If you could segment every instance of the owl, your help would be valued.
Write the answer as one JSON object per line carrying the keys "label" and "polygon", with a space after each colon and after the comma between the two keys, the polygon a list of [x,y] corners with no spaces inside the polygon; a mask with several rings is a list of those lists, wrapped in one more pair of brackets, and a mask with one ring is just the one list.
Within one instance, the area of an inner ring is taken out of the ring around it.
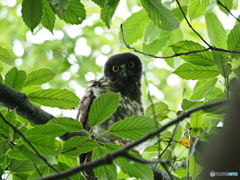
{"label": "owl", "polygon": [[[98,80],[93,80],[88,82],[88,86],[78,108],[77,118],[82,124],[85,130],[89,131],[95,136],[101,133],[106,131],[116,122],[131,116],[139,115],[143,115],[143,109],[141,85],[142,69],[142,64],[140,59],[135,54],[129,53],[122,53],[110,57],[105,64],[103,71],[104,75]],[[96,126],[90,128],[88,120],[88,114],[93,101],[97,98],[102,94],[108,92],[112,92],[119,93],[121,96],[119,106],[114,114],[109,118],[105,121]],[[111,134],[104,134],[103,137],[112,142],[116,141],[116,140],[120,143],[126,144],[130,143],[130,140],[125,139],[115,136]],[[85,162],[90,161],[91,157],[91,153],[81,154],[79,159],[81,164]],[[83,173],[86,179],[96,179],[93,174],[93,171],[87,171]]]}

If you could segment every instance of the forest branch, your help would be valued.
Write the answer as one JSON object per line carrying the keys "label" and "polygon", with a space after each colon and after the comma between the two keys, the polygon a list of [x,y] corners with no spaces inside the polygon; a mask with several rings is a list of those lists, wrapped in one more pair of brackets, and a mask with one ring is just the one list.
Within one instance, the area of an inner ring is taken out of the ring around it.
{"label": "forest branch", "polygon": [[[218,107],[226,104],[228,100],[224,100],[222,101],[216,102],[203,105],[188,111],[180,115],[174,120],[156,129],[156,130],[149,133],[141,138],[126,146],[120,149],[119,149],[112,153],[106,155],[101,158],[74,168],[62,172],[57,174],[53,174],[42,178],[37,179],[40,180],[44,180],[59,179],[64,178],[82,171],[95,168],[101,165],[111,164],[113,160],[118,157],[126,157],[126,155],[127,151],[131,149],[145,141],[150,138],[156,136],[171,126],[183,120],[188,117],[193,113],[197,111],[207,109],[213,107]],[[151,162],[153,163],[157,162],[155,160]],[[150,163],[150,161],[147,162]]]}
{"label": "forest branch", "polygon": [[56,117],[46,112],[32,104],[28,101],[26,94],[16,91],[13,89],[0,82],[0,105],[4,106],[12,110],[12,109],[16,109],[16,112],[21,116],[33,123],[36,124],[45,124],[50,120]]}

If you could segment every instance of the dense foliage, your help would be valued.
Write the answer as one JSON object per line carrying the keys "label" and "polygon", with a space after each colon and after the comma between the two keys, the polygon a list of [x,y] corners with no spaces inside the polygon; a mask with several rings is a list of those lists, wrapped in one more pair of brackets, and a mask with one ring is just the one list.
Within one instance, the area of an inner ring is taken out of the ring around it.
{"label": "dense foliage", "polygon": [[[0,140],[0,175],[4,178],[18,180],[34,179],[78,166],[77,155],[93,150],[92,156],[94,160],[120,149],[118,145],[99,142],[90,135],[86,137],[73,137],[65,141],[56,138],[67,132],[74,132],[83,131],[82,125],[72,117],[72,111],[78,104],[87,80],[99,78],[101,69],[108,56],[121,52],[130,51],[126,47],[135,50],[144,63],[145,69],[143,84],[143,98],[146,105],[145,116],[138,116],[125,119],[113,125],[107,132],[135,141],[176,118],[186,111],[213,102],[229,98],[240,71],[240,32],[239,19],[232,14],[238,7],[238,0],[188,0],[164,1],[154,0],[126,1],[94,0],[90,1],[68,0],[24,0],[22,1],[4,1],[0,3],[1,36],[0,43],[0,82],[18,91],[26,94],[29,101],[37,106],[52,112],[57,118],[50,120],[46,125],[35,125],[16,114],[15,109],[9,111],[5,106],[0,106]],[[157,136],[147,140],[140,146],[140,154],[130,153],[134,157],[152,160],[159,158],[170,162],[163,165],[157,163],[157,167],[170,174],[176,179],[198,179],[203,168],[201,151],[195,145],[208,141],[209,137],[217,132],[219,122],[224,118],[221,109],[212,107],[207,109],[196,111],[191,116],[163,131]],[[97,167],[93,170],[99,179],[125,179],[132,177],[139,179],[153,179],[153,172],[148,164],[134,161],[124,157],[113,159],[112,164]],[[90,112],[90,123],[92,127],[102,122],[114,113],[119,103],[119,94],[107,93],[95,100]],[[81,173],[70,176],[71,179],[82,179]],[[233,19],[233,25],[229,28],[229,21]],[[223,21],[220,17],[227,19]]]}

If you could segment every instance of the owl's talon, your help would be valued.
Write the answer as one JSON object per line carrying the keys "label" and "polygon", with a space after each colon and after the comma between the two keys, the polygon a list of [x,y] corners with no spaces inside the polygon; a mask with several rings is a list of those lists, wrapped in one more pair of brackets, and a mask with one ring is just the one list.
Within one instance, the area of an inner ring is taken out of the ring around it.
{"label": "owl's talon", "polygon": [[[113,143],[124,147],[125,146],[122,142],[121,144],[118,140],[112,141],[115,142]],[[130,150],[135,153],[139,154],[139,151],[133,148]]]}

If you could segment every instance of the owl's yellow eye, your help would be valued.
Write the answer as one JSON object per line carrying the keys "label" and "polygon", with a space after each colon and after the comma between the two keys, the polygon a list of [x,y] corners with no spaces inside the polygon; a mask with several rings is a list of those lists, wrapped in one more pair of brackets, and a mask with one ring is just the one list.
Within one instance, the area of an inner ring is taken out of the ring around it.
{"label": "owl's yellow eye", "polygon": [[116,66],[116,65],[112,67],[112,71],[114,72],[118,72],[120,70],[119,66]]}
{"label": "owl's yellow eye", "polygon": [[129,68],[134,68],[135,66],[134,62],[129,62],[128,65]]}

